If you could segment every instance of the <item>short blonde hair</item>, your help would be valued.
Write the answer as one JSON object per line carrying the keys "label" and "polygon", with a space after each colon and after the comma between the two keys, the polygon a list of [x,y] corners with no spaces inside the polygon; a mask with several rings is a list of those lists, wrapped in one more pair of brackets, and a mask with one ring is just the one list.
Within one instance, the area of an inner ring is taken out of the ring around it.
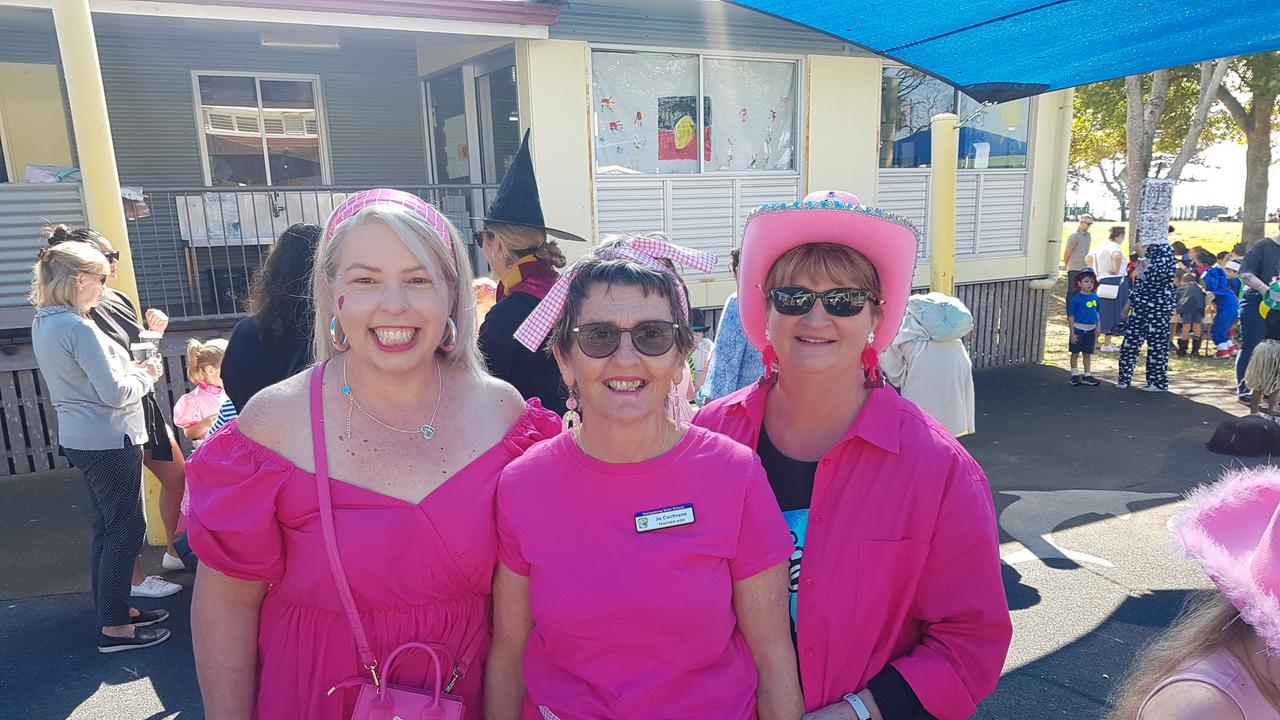
{"label": "short blonde hair", "polygon": [[548,237],[544,230],[536,227],[497,222],[486,222],[484,228],[502,248],[506,259],[510,263],[516,263],[520,258],[531,254],[554,268],[566,267],[567,259],[555,240]]}
{"label": "short blonde hair", "polygon": [[875,267],[864,255],[849,247],[833,243],[817,243],[802,245],[791,249],[778,258],[770,269],[763,289],[766,293],[775,288],[790,285],[802,276],[818,280],[825,280],[840,286],[855,287],[880,294],[880,284]]}
{"label": "short blonde hair", "polygon": [[[472,285],[473,273],[463,244],[455,227],[445,218],[449,237],[443,237],[422,218],[407,210],[387,205],[375,205],[361,210],[334,228],[328,228],[317,250],[312,276],[312,289],[314,320],[313,355],[317,363],[337,354],[330,337],[330,323],[335,314],[330,291],[338,270],[337,261],[346,238],[352,229],[368,223],[380,223],[397,235],[409,250],[429,272],[445,280],[451,302],[450,316],[456,325],[456,346],[450,351],[436,350],[438,354],[479,375],[485,373],[477,342],[478,334]],[[323,239],[330,232],[333,236],[327,243]]]}
{"label": "short blonde hair", "polygon": [[199,369],[209,366],[216,368],[221,367],[228,345],[228,340],[220,338],[215,338],[203,342],[195,338],[188,339],[186,355],[187,359],[187,377],[193,383],[200,383],[203,376]]}
{"label": "short blonde hair", "polygon": [[75,277],[82,274],[105,275],[110,274],[110,266],[105,256],[93,246],[82,242],[68,242],[51,247],[42,248],[39,252],[39,258],[32,268],[32,289],[28,297],[33,306],[39,309],[52,306],[64,305],[73,307],[82,313],[86,308],[76,306],[76,296]]}

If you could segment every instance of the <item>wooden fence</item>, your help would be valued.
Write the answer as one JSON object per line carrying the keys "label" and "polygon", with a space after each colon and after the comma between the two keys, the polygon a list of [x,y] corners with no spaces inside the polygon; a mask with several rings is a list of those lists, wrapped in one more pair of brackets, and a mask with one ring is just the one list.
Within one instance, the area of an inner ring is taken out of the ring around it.
{"label": "wooden fence", "polygon": [[[19,343],[0,347],[0,427],[4,440],[4,455],[0,467],[0,477],[24,474],[71,467],[57,444],[55,413],[48,397],[30,343]],[[192,387],[186,377],[185,344],[188,337],[208,338],[229,336],[230,327],[170,330],[161,346],[166,372],[156,386],[157,399],[166,419],[171,421],[172,404]],[[191,453],[190,442],[176,433],[184,453]]]}
{"label": "wooden fence", "polygon": [[1029,278],[957,286],[957,296],[973,313],[975,327],[967,343],[974,369],[1011,365],[1039,363],[1043,360],[1047,303],[1050,296],[1049,291],[1031,290]]}

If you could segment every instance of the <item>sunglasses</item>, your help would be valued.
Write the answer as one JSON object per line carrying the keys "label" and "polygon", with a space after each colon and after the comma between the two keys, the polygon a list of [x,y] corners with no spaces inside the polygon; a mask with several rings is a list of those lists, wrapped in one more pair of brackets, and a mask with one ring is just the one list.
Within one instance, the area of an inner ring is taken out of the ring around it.
{"label": "sunglasses", "polygon": [[493,234],[492,231],[482,230],[473,232],[473,239],[478,247],[482,247],[485,240]]}
{"label": "sunglasses", "polygon": [[121,251],[107,251],[103,253],[106,258],[109,262],[118,262],[121,257]]}
{"label": "sunglasses", "polygon": [[868,302],[877,305],[883,303],[876,294],[866,290],[855,288],[836,288],[820,292],[797,286],[774,288],[768,292],[773,307],[779,314],[787,316],[802,316],[808,314],[819,299],[828,314],[839,317],[852,317],[860,314]]}
{"label": "sunglasses", "polygon": [[675,342],[678,325],[674,322],[654,320],[641,322],[629,328],[623,328],[611,323],[590,323],[570,329],[576,337],[579,349],[588,357],[598,359],[609,357],[617,351],[620,346],[622,334],[626,333],[630,335],[633,346],[641,354],[652,357],[660,356],[670,351]]}

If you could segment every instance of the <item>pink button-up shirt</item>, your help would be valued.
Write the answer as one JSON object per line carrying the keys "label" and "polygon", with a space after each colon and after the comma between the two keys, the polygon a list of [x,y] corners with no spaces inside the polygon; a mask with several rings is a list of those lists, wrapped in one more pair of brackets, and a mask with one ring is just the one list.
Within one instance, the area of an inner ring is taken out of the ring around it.
{"label": "pink button-up shirt", "polygon": [[[799,663],[806,707],[809,712],[838,701],[846,694],[862,688],[889,663],[902,675],[928,712],[940,720],[967,718],[996,686],[1011,638],[1011,624],[1000,573],[998,541],[991,494],[982,469],[945,429],[888,387],[874,390],[844,436],[821,459],[816,474],[797,596],[796,627]],[[772,381],[765,379],[702,408],[693,422],[756,448]]]}

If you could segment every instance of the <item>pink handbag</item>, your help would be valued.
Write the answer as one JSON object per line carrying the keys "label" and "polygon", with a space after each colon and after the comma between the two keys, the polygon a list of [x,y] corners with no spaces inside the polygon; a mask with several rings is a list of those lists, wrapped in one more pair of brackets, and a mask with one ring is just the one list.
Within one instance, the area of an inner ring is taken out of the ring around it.
{"label": "pink handbag", "polygon": [[[329,565],[355,639],[361,663],[369,675],[349,678],[329,689],[328,696],[341,689],[359,686],[360,690],[351,716],[351,720],[463,720],[464,704],[460,697],[449,694],[456,682],[464,675],[475,655],[476,641],[454,665],[450,680],[442,686],[442,661],[439,653],[447,651],[440,645],[417,642],[407,642],[394,649],[380,666],[370,649],[337,548],[329,483],[322,410],[323,375],[326,361],[313,368],[311,378],[311,424],[316,483],[322,528]],[[392,675],[396,663],[406,651],[425,651],[431,658],[434,671],[434,686],[428,690],[392,684]]]}

